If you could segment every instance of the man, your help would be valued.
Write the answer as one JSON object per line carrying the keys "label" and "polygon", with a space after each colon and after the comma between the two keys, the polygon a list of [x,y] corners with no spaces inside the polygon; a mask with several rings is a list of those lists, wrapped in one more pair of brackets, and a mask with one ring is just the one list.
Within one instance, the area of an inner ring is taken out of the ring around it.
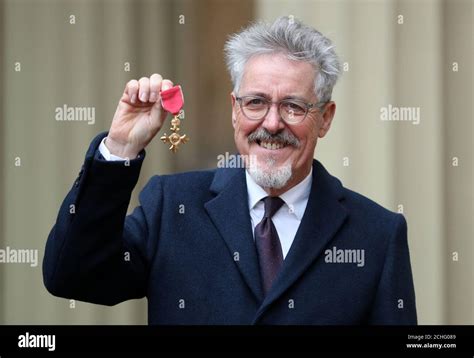
{"label": "man", "polygon": [[129,299],[147,297],[149,324],[416,324],[416,307],[404,218],[345,188],[313,158],[317,140],[328,133],[336,108],[330,94],[340,72],[340,64],[330,41],[317,31],[289,18],[279,18],[272,24],[256,24],[231,37],[226,46],[227,61],[234,86],[232,94],[232,122],[237,150],[246,159],[247,169],[220,169],[153,177],[140,194],[140,204],[129,217],[125,215],[145,154],[144,149],[159,131],[166,116],[159,94],[174,84],[157,74],[128,82],[120,100],[109,132],[96,137],[88,150],[83,168],[61,207],[57,221],[49,236],[43,265],[45,285],[52,294],[110,306]]}

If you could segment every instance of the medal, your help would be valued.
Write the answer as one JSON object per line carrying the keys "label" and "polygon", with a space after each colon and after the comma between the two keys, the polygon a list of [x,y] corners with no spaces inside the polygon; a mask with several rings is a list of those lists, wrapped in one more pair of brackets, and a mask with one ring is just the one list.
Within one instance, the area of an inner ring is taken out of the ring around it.
{"label": "medal", "polygon": [[171,144],[169,148],[174,154],[178,150],[181,143],[185,143],[190,139],[185,134],[181,135],[179,134],[181,121],[184,119],[184,111],[182,108],[184,104],[184,98],[180,85],[171,88],[167,90],[161,92],[161,100],[162,106],[166,111],[170,112],[174,116],[171,122],[171,127],[170,129],[172,133],[168,136],[164,133],[160,138],[163,142],[167,144]]}

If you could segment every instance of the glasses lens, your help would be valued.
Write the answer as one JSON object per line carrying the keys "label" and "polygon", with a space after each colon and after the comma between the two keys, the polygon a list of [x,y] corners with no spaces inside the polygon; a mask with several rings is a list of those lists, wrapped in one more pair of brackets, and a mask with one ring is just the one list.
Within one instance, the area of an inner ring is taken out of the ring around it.
{"label": "glasses lens", "polygon": [[296,123],[300,122],[305,118],[307,111],[304,103],[297,101],[283,101],[280,105],[280,114],[285,121],[292,123]]}
{"label": "glasses lens", "polygon": [[255,120],[259,120],[264,117],[267,111],[268,107],[268,103],[264,99],[256,97],[242,97],[242,108],[246,117]]}

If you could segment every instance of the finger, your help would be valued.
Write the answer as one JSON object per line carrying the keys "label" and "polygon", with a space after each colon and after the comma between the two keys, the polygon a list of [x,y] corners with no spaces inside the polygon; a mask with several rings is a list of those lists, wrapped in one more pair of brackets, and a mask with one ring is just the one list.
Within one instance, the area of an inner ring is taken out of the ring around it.
{"label": "finger", "polygon": [[150,83],[149,78],[145,77],[141,77],[139,81],[139,97],[140,101],[144,103],[148,102],[150,89]]}
{"label": "finger", "polygon": [[169,79],[165,79],[162,81],[161,90],[164,91],[168,89],[173,87],[174,86],[172,81],[168,80]]}
{"label": "finger", "polygon": [[[159,87],[161,87],[162,88],[158,91],[159,95],[161,92],[170,88],[173,87],[173,82],[167,79],[163,79],[165,80],[162,80]],[[162,110],[161,103],[161,95],[158,96],[156,104],[155,106],[157,110]],[[163,111],[164,113],[164,108]]]}
{"label": "finger", "polygon": [[[152,115],[155,116],[160,116],[164,119],[165,119],[167,114],[165,110],[162,108],[161,103],[161,96],[159,96],[159,97],[152,109]],[[161,91],[163,91],[172,87],[173,87],[173,82],[167,79],[165,79],[161,81]]]}
{"label": "finger", "polygon": [[127,95],[128,93],[129,100],[132,104],[136,103],[137,99],[137,95],[139,87],[139,84],[137,80],[133,79],[127,83],[126,90]]}
{"label": "finger", "polygon": [[163,80],[161,75],[154,73],[156,74],[151,75],[149,80],[150,86],[150,90],[149,101],[155,103],[158,99],[158,94],[162,85],[162,80]]}

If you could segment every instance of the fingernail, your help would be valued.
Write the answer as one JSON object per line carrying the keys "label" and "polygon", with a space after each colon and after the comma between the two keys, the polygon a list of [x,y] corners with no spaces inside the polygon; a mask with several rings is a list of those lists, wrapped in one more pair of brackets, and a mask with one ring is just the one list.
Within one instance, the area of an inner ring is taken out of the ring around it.
{"label": "fingernail", "polygon": [[137,98],[137,95],[135,94],[133,94],[131,98],[131,103],[135,103]]}
{"label": "fingernail", "polygon": [[155,92],[151,92],[150,94],[149,101],[151,102],[155,102],[156,100],[156,94]]}
{"label": "fingernail", "polygon": [[140,100],[143,102],[147,101],[146,100],[147,95],[146,93],[142,93],[140,96]]}

